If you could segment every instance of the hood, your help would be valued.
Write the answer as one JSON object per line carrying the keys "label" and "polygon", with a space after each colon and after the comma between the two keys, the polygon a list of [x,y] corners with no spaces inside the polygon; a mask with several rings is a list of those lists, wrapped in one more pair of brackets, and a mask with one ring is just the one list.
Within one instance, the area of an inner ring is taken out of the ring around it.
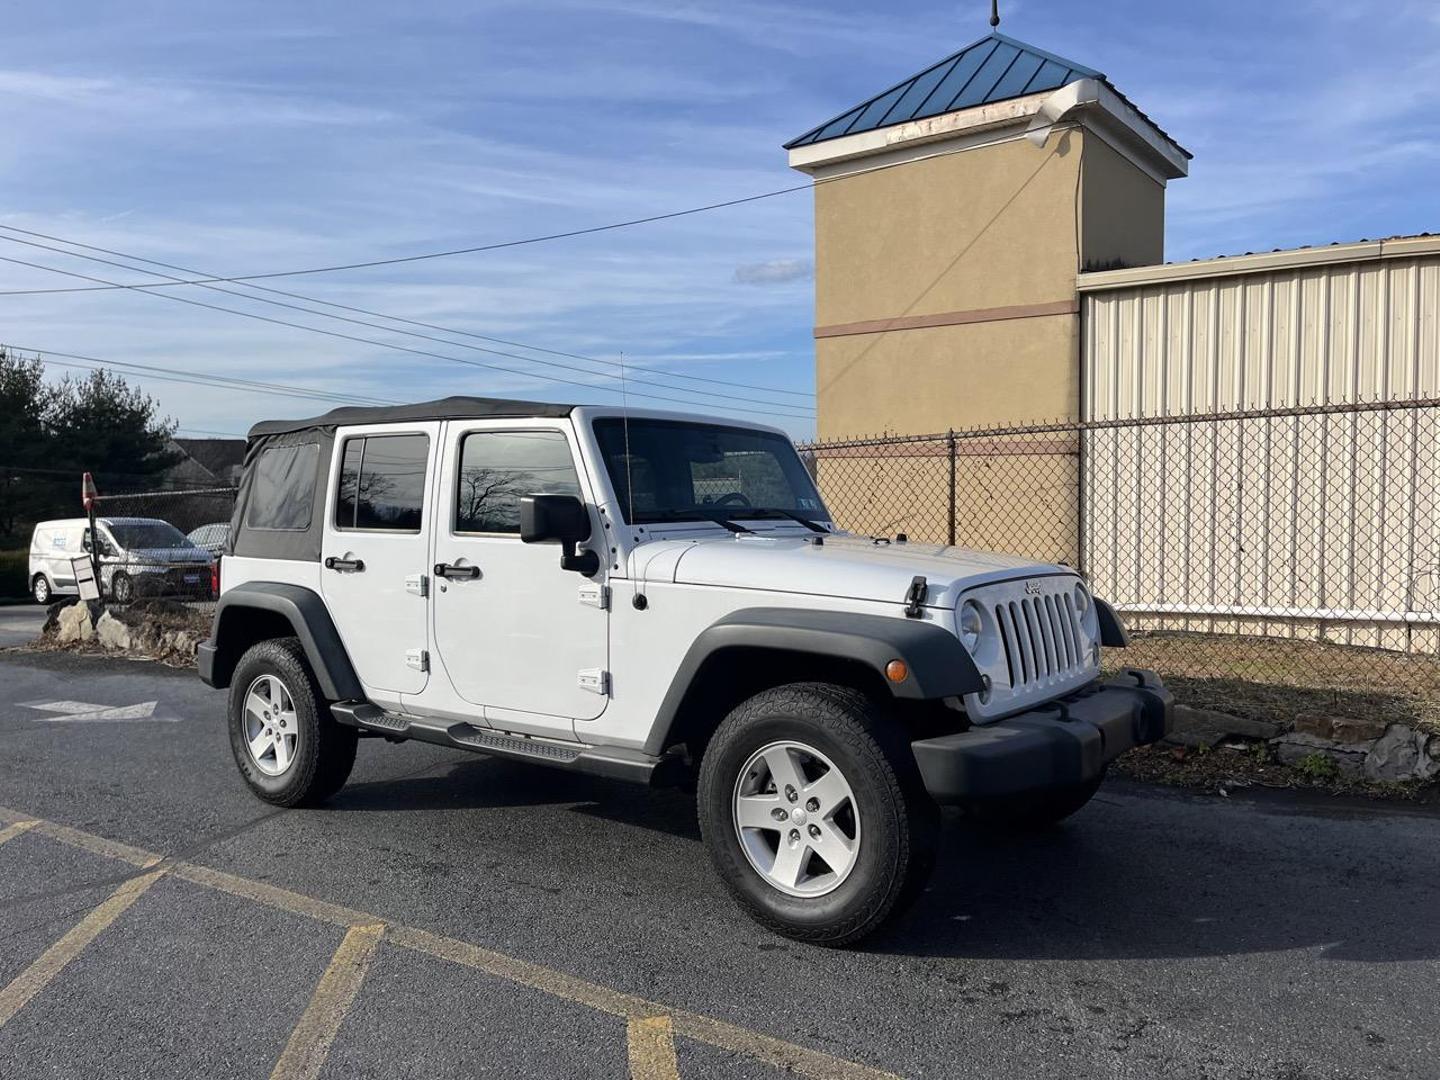
{"label": "hood", "polygon": [[122,561],[134,564],[176,565],[207,564],[212,561],[212,557],[200,548],[159,548],[157,549],[130,549],[124,552]]}
{"label": "hood", "polygon": [[834,596],[901,603],[914,576],[924,576],[928,582],[927,607],[953,607],[962,591],[988,582],[1074,571],[1029,559],[957,547],[912,543],[877,543],[870,538],[831,534],[818,546],[803,536],[744,536],[690,541],[677,561],[673,580],[678,583]]}

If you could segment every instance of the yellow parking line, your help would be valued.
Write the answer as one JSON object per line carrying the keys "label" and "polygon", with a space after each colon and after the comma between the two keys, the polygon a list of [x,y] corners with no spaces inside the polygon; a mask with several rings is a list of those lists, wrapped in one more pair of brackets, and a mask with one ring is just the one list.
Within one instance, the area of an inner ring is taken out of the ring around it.
{"label": "yellow parking line", "polygon": [[16,821],[0,830],[0,845],[20,835],[39,824],[37,820],[30,819]]}
{"label": "yellow parking line", "polygon": [[628,1054],[631,1080],[680,1080],[670,1017],[660,1016],[630,1018],[627,1025]]}
{"label": "yellow parking line", "polygon": [[[164,868],[178,878],[278,909],[347,928],[383,925],[386,942],[451,962],[628,1020],[668,1017],[674,1033],[816,1080],[900,1080],[895,1074],[821,1052],[687,1010],[675,1009],[527,961],[417,928],[389,923],[374,915],[300,894],[283,888],[179,860]],[[34,829],[38,833],[93,853],[144,866],[154,865],[161,856],[43,820]],[[0,821],[28,820],[27,816],[0,806]],[[0,1011],[0,1024],[9,1018]],[[9,990],[0,991],[0,1002]]]}
{"label": "yellow parking line", "polygon": [[162,867],[126,880],[103,902],[89,913],[65,935],[0,991],[0,1028],[4,1025],[38,993],[42,990],[92,941],[122,914],[156,881],[168,871]]}
{"label": "yellow parking line", "polygon": [[314,1080],[319,1074],[342,1023],[359,990],[384,930],[383,924],[352,926],[348,930],[316,988],[306,1009],[293,1031],[271,1075],[271,1080]]}

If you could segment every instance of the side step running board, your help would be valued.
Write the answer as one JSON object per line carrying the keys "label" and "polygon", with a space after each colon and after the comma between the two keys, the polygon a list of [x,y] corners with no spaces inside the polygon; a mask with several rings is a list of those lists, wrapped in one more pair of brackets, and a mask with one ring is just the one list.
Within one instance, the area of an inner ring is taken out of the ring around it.
{"label": "side step running board", "polygon": [[682,759],[673,755],[656,757],[637,750],[615,747],[599,747],[512,735],[462,722],[445,727],[435,727],[387,712],[372,703],[351,701],[332,704],[329,709],[339,723],[396,739],[410,739],[517,760],[654,786],[673,786],[683,782],[687,771]]}

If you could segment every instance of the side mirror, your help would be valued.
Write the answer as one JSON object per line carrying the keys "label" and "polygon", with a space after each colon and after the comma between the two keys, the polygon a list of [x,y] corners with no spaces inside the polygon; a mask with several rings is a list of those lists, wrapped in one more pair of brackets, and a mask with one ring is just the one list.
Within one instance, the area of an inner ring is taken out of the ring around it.
{"label": "side mirror", "polygon": [[558,543],[562,546],[561,568],[592,577],[600,568],[599,556],[593,550],[577,554],[576,545],[591,536],[591,521],[585,505],[575,496],[557,494],[533,494],[520,497],[520,539],[526,543]]}

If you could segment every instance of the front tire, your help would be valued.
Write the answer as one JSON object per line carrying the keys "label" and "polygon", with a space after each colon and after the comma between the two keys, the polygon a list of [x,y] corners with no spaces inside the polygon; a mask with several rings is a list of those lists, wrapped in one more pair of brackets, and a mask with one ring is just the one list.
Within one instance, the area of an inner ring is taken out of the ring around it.
{"label": "front tire", "polygon": [[228,720],[231,749],[242,777],[259,799],[283,807],[312,806],[322,803],[343,786],[354,764],[358,733],[335,722],[325,704],[298,639],[284,638],[262,641],[245,652],[233,673],[228,706]]}
{"label": "front tire", "polygon": [[32,582],[32,594],[34,601],[41,605],[48,605],[52,598],[52,591],[46,576],[42,573],[35,576]]}
{"label": "front tire", "polygon": [[701,831],[717,871],[732,895],[755,920],[776,933],[815,944],[838,946],[859,941],[905,908],[920,891],[933,864],[939,812],[923,788],[909,746],[892,717],[863,694],[849,688],[823,683],[800,683],[763,691],[740,705],[719,726],[704,755],[699,778],[698,805]]}

